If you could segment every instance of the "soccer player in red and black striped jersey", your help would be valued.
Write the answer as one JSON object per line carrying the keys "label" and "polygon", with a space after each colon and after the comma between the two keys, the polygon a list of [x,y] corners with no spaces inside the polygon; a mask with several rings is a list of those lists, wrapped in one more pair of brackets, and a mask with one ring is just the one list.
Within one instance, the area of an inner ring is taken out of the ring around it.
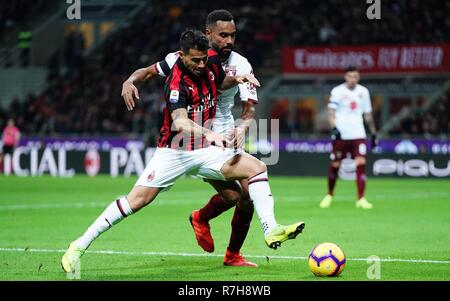
{"label": "soccer player in red and black striped jersey", "polygon": [[244,82],[250,82],[259,86],[258,81],[250,74],[238,76],[225,76],[219,62],[214,62],[214,56],[208,61],[208,40],[200,31],[187,30],[180,36],[180,56],[177,67],[172,70],[165,85],[165,95],[167,107],[166,126],[161,129],[159,145],[152,158],[128,195],[112,202],[81,237],[71,243],[62,258],[61,265],[66,272],[73,272],[85,251],[98,236],[126,217],[138,211],[153,201],[160,192],[170,188],[180,176],[187,174],[194,175],[209,179],[226,181],[248,179],[250,196],[253,202],[264,232],[264,239],[268,247],[275,249],[285,241],[296,237],[304,229],[304,221],[285,226],[278,224],[274,215],[274,202],[268,181],[267,168],[265,164],[247,153],[226,147],[226,138],[204,127],[199,121],[207,123],[213,117],[218,88],[226,89]]}
{"label": "soccer player in red and black striped jersey", "polygon": [[[240,252],[250,227],[254,211],[254,207],[248,192],[248,179],[243,179],[239,181],[223,181],[204,179],[218,192],[209,199],[205,206],[192,212],[190,219],[198,243],[206,252],[214,252],[214,241],[211,234],[209,221],[235,206],[231,226],[231,230],[229,242],[224,259],[224,264],[228,266],[257,266],[256,264],[247,260]],[[236,147],[241,148],[245,139],[245,135],[249,126],[254,119],[255,106],[258,102],[256,87],[247,82],[227,90],[221,90],[218,99],[215,119],[212,123],[212,131],[221,134],[232,134],[236,140]],[[233,50],[236,39],[236,26],[232,15],[228,10],[220,9],[209,13],[206,19],[206,34],[214,54],[219,56],[223,68],[226,74],[238,75],[253,73],[251,64],[245,57]],[[164,76],[168,75],[179,57],[179,51],[168,53],[165,59],[148,67],[136,69],[122,85],[122,96],[128,109],[133,110],[135,103],[134,98],[139,99],[138,91],[134,83],[147,81],[157,75]],[[242,110],[240,121],[235,122],[232,112],[235,96],[238,92],[241,100]]]}

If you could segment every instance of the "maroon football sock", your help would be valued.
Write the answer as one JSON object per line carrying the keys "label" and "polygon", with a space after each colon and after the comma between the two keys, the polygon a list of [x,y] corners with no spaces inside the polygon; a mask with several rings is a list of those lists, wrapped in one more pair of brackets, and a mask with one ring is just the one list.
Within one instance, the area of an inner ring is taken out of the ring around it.
{"label": "maroon football sock", "polygon": [[335,186],[337,180],[339,167],[335,167],[331,165],[329,166],[328,175],[328,193],[329,195],[333,195]]}
{"label": "maroon football sock", "polygon": [[250,224],[253,216],[254,208],[252,205],[251,208],[242,209],[237,205],[234,212],[233,218],[231,224],[232,228],[231,233],[228,249],[231,252],[235,253],[239,253],[240,250],[244,242],[246,237],[249,230]]}
{"label": "maroon football sock", "polygon": [[356,168],[356,179],[358,194],[358,199],[360,199],[364,196],[366,180],[365,168],[365,164],[361,165],[358,165]]}
{"label": "maroon football sock", "polygon": [[212,196],[208,203],[202,208],[199,211],[200,218],[205,221],[208,221],[218,216],[222,213],[228,210],[235,205],[231,204],[225,200],[218,194],[217,194],[213,196]]}

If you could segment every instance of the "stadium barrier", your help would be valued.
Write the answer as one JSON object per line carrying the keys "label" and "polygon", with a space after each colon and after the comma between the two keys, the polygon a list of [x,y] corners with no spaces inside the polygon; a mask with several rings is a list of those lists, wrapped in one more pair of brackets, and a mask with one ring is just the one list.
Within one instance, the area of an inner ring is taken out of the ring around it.
{"label": "stadium barrier", "polygon": [[[76,175],[84,175],[95,176],[99,174],[108,174],[113,177],[122,176],[128,177],[138,175],[144,170],[146,164],[153,156],[155,148],[144,148],[138,145],[131,144],[126,147],[111,147],[107,150],[93,148],[77,149],[69,148],[64,145],[58,147],[20,146],[14,151],[12,158],[8,158],[13,166],[13,174],[20,176],[40,176],[46,174],[57,177],[72,177]],[[367,175],[374,177],[409,177],[450,178],[450,156],[446,154],[404,154],[382,153],[369,153],[367,159]],[[329,154],[324,152],[320,153],[307,153],[280,151],[278,163],[268,167],[270,175],[295,176],[325,176],[328,170]],[[352,159],[344,159],[340,171],[340,177],[346,179],[353,179],[355,175],[355,166]]]}

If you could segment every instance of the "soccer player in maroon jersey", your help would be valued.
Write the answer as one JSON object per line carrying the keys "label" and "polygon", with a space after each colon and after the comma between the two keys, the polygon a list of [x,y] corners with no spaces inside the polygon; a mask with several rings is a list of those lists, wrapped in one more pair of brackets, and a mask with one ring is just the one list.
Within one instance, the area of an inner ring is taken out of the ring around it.
{"label": "soccer player in maroon jersey", "polygon": [[[248,233],[254,209],[248,193],[248,183],[247,178],[239,181],[230,181],[206,180],[218,193],[212,196],[206,205],[199,210],[194,210],[191,215],[190,220],[194,230],[198,244],[207,252],[214,252],[214,241],[211,235],[209,221],[235,206],[234,214],[232,220],[230,238],[224,260],[224,265],[235,266],[256,266],[256,264],[247,260],[241,255],[240,250]],[[227,90],[222,90],[218,99],[218,109],[212,128],[214,132],[222,134],[235,133],[238,141],[237,147],[241,147],[245,139],[245,134],[254,116],[255,106],[258,102],[257,93],[255,86],[245,83]],[[206,34],[209,40],[210,46],[219,56],[223,68],[227,74],[243,74],[252,72],[252,67],[245,57],[233,51],[236,35],[236,28],[232,14],[226,10],[220,9],[209,13],[206,20]],[[138,91],[133,82],[138,81],[145,81],[156,75],[167,76],[179,56],[178,52],[168,54],[166,59],[145,68],[138,69],[123,83],[122,94],[128,109],[132,110],[135,105],[134,97],[138,98]],[[234,105],[234,98],[239,90],[242,105],[241,124],[235,127],[234,119],[231,110]]]}
{"label": "soccer player in maroon jersey", "polygon": [[250,74],[238,76],[226,76],[222,68],[218,56],[208,55],[208,40],[201,32],[194,30],[186,30],[180,37],[180,55],[165,84],[164,93],[166,104],[164,111],[164,124],[161,129],[157,150],[129,194],[112,202],[81,237],[71,243],[62,258],[61,263],[63,270],[67,272],[74,272],[81,257],[93,241],[101,234],[128,216],[138,211],[153,201],[160,192],[170,188],[178,178],[185,174],[195,175],[209,179],[228,181],[247,178],[249,182],[249,193],[263,228],[265,244],[275,249],[287,240],[296,238],[302,231],[305,225],[303,221],[286,226],[278,224],[274,215],[274,203],[268,179],[267,168],[264,163],[246,153],[227,146],[227,138],[208,129],[208,124],[215,114],[218,89],[227,89],[240,83],[249,82],[259,86],[259,82]]}

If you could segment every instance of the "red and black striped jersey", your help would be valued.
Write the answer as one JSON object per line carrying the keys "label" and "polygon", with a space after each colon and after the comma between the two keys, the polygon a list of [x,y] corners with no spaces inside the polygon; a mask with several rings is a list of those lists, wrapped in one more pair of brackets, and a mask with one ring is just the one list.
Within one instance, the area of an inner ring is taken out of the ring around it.
{"label": "red and black striped jersey", "polygon": [[195,137],[189,134],[179,132],[174,129],[171,114],[174,110],[181,108],[186,108],[189,119],[201,126],[210,129],[215,116],[218,91],[225,77],[225,73],[221,65],[220,58],[214,50],[208,50],[208,59],[205,70],[202,75],[197,76],[190,72],[184,65],[180,57],[177,60],[166,80],[164,88],[164,98],[166,102],[166,106],[163,112],[163,124],[160,131],[160,135],[158,143],[158,147],[167,147],[177,149],[192,150],[205,147],[203,137]]}

